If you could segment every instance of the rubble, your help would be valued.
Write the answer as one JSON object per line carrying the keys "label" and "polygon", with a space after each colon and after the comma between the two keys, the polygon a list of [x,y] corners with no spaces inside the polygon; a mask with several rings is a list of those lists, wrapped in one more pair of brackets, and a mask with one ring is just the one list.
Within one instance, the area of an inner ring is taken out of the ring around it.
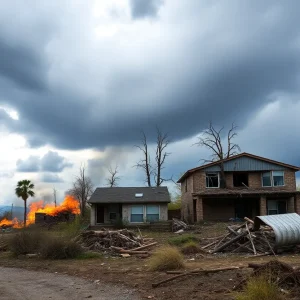
{"label": "rubble", "polygon": [[276,251],[290,250],[291,248],[295,249],[296,245],[289,245],[285,247],[277,248],[276,245],[275,234],[273,230],[270,226],[262,226],[257,230],[254,231],[254,222],[247,218],[244,219],[247,221],[240,225],[235,225],[227,226],[228,233],[222,236],[218,237],[214,239],[210,239],[208,244],[202,246],[202,249],[212,254],[220,252],[233,253],[250,253],[257,256],[269,255],[270,254],[276,255]]}
{"label": "rubble", "polygon": [[120,254],[127,254],[132,255],[136,254],[144,256],[149,254],[147,250],[145,250],[157,244],[157,242],[153,242],[153,239],[149,238],[148,239],[144,238],[140,235],[138,235],[132,231],[125,229],[113,231],[104,229],[100,231],[85,231],[75,238],[75,241],[81,245],[84,249],[93,251],[106,252],[117,253],[123,256],[125,256]]}
{"label": "rubble", "polygon": [[184,222],[180,220],[173,218],[172,221],[172,232],[179,233],[183,232],[184,231],[189,229],[189,226]]}

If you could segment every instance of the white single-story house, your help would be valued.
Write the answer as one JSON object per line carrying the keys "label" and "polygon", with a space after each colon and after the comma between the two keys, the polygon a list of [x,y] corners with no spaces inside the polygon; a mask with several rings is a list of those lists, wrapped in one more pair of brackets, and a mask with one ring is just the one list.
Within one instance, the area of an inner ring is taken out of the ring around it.
{"label": "white single-story house", "polygon": [[168,221],[168,204],[171,200],[167,187],[159,187],[105,187],[97,188],[88,201],[91,206],[91,224],[92,226],[100,224],[109,224],[119,219],[120,219],[131,224],[150,223],[160,221]]}

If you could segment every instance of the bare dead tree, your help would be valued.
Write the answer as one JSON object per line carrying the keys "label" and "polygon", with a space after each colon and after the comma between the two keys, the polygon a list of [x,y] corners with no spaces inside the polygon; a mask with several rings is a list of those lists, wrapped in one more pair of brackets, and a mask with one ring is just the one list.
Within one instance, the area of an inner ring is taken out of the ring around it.
{"label": "bare dead tree", "polygon": [[227,141],[227,146],[222,143],[222,140],[224,127],[221,127],[218,131],[213,125],[211,121],[207,129],[203,130],[196,145],[205,147],[209,149],[212,153],[210,159],[201,159],[205,163],[209,163],[219,161],[221,180],[221,187],[225,188],[226,186],[225,176],[224,169],[224,160],[234,155],[238,154],[241,150],[238,144],[237,144],[232,141],[237,135],[236,131],[237,127],[233,122],[229,130],[228,130],[226,139]]}
{"label": "bare dead tree", "polygon": [[81,166],[79,171],[79,175],[78,175],[73,183],[73,186],[67,193],[73,196],[79,201],[80,205],[81,216],[84,216],[85,212],[86,204],[88,199],[92,194],[94,190],[91,178],[85,175],[85,167]]}
{"label": "bare dead tree", "polygon": [[142,145],[140,146],[138,145],[134,146],[141,150],[143,154],[143,157],[134,167],[141,168],[144,170],[146,176],[146,180],[145,180],[148,186],[151,187],[151,181],[152,169],[148,147],[147,138],[144,131],[142,131]]}
{"label": "bare dead tree", "polygon": [[108,168],[109,176],[110,177],[106,178],[107,184],[109,187],[116,187],[120,178],[121,177],[117,176],[119,172],[118,170],[118,166],[116,166],[113,170],[112,168],[111,166]]}
{"label": "bare dead tree", "polygon": [[170,142],[168,134],[164,133],[157,127],[156,149],[155,158],[155,163],[153,166],[151,163],[150,154],[148,145],[147,138],[144,132],[142,130],[142,146],[135,146],[143,152],[143,157],[134,167],[141,168],[145,171],[146,182],[149,187],[152,186],[152,181],[154,181],[155,186],[160,186],[163,182],[168,181],[173,179],[166,179],[162,177],[162,172],[166,159],[169,155],[171,154],[165,151]]}
{"label": "bare dead tree", "polygon": [[155,156],[156,163],[156,167],[154,173],[154,178],[155,184],[156,186],[160,186],[164,181],[167,181],[171,179],[163,179],[161,175],[162,168],[163,170],[166,157],[170,155],[171,154],[165,151],[165,150],[168,145],[169,145],[170,141],[167,133],[163,133],[157,126],[157,130],[156,151],[156,158]]}

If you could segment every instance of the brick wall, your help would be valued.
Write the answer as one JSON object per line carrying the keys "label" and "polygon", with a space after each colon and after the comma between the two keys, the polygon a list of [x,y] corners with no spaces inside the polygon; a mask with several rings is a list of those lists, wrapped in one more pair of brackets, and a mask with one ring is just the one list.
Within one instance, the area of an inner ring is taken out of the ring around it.
{"label": "brick wall", "polygon": [[[192,222],[193,214],[193,199],[192,195],[194,187],[193,188],[194,183],[193,179],[193,175],[187,177],[181,184],[182,205],[181,210],[181,215],[183,219],[184,220],[188,222]],[[187,191],[186,189],[187,186]]]}
{"label": "brick wall", "polygon": [[299,214],[300,214],[300,194],[296,194],[295,199],[295,212]]}
{"label": "brick wall", "polygon": [[[278,187],[262,187],[262,181],[261,172],[249,172],[248,177],[248,186],[253,189],[267,189],[274,190],[278,189],[285,190],[295,191],[296,187],[295,172],[287,170],[284,173],[284,181],[285,185]],[[202,191],[206,189],[206,182],[205,178],[206,176],[204,171],[199,171],[192,174],[189,178],[193,178],[193,185],[190,186],[193,188],[193,192],[198,192]],[[226,172],[225,175],[226,184],[227,188],[233,188],[233,172]]]}

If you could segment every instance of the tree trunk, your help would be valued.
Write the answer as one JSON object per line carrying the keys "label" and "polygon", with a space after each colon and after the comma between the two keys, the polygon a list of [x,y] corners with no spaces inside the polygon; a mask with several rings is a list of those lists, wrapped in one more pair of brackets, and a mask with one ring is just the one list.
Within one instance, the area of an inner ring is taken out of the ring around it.
{"label": "tree trunk", "polygon": [[27,211],[27,199],[24,199],[24,227],[26,227],[26,223]]}

